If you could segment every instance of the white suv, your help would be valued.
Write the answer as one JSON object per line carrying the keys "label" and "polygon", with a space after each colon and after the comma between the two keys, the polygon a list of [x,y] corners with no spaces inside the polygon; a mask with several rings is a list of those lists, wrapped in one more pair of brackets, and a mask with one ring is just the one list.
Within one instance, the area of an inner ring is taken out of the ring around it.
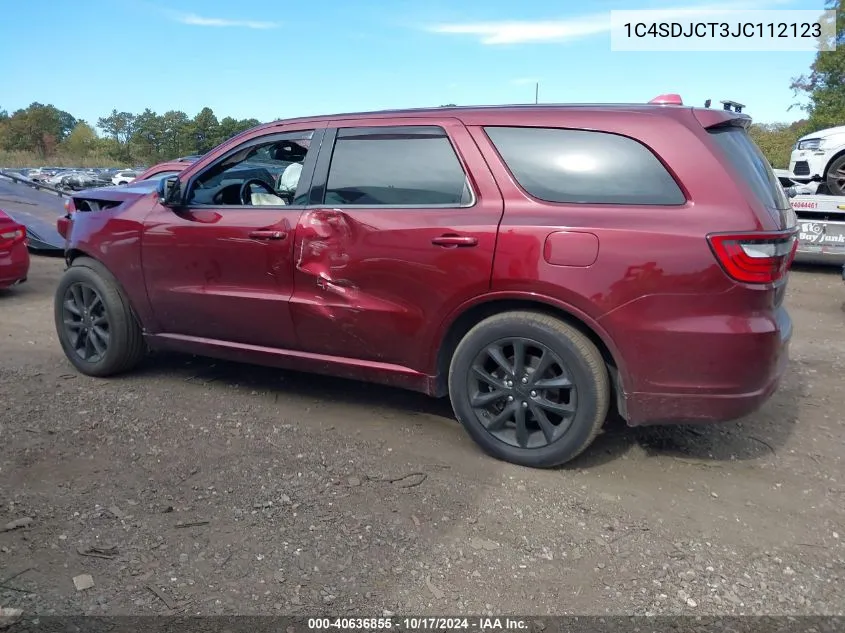
{"label": "white suv", "polygon": [[135,180],[138,174],[137,172],[133,171],[120,171],[113,176],[112,181],[115,185],[122,185],[127,184]]}
{"label": "white suv", "polygon": [[825,183],[830,194],[837,195],[845,195],[845,126],[839,126],[818,131],[801,137],[793,148],[791,155],[789,169],[793,179],[802,182],[808,182],[818,177]]}

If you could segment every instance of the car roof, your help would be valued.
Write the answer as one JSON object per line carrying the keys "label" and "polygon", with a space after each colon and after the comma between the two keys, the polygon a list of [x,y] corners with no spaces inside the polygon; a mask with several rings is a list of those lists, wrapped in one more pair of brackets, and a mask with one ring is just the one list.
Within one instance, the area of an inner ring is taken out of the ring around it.
{"label": "car roof", "polygon": [[464,120],[481,119],[486,115],[495,114],[499,120],[503,117],[513,117],[517,122],[530,114],[543,114],[585,112],[625,112],[633,114],[644,114],[676,116],[681,112],[698,114],[705,113],[705,118],[714,122],[733,119],[750,119],[749,115],[723,110],[688,106],[634,103],[600,104],[574,103],[572,104],[528,104],[436,107],[353,112],[278,120],[257,126],[252,131],[299,123],[315,123],[335,119],[368,119],[373,120],[399,118],[458,118]]}

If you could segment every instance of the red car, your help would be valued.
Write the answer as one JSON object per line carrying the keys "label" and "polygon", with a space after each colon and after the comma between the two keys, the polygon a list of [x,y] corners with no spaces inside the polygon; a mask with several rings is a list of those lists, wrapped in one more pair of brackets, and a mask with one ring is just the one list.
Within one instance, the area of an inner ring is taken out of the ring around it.
{"label": "red car", "polygon": [[180,173],[194,161],[187,159],[179,159],[179,160],[163,162],[148,168],[148,169],[138,175],[133,182],[146,181],[146,180],[163,178]]}
{"label": "red car", "polygon": [[427,109],[300,118],[260,126],[226,142],[177,175],[145,186],[78,193],[59,229],[66,237],[67,269],[56,291],[55,320],[61,344],[72,364],[86,375],[105,376],[132,369],[151,347],[377,382],[450,398],[457,417],[482,448],[500,459],[541,468],[570,461],[590,444],[613,407],[631,425],[729,420],[755,411],[774,392],[787,363],[791,321],[783,303],[789,266],[797,245],[795,215],[767,161],[747,134],[747,114],[677,105],[529,106]]}
{"label": "red car", "polygon": [[0,290],[26,281],[29,269],[30,259],[26,243],[27,235],[25,226],[21,225],[0,209]]}

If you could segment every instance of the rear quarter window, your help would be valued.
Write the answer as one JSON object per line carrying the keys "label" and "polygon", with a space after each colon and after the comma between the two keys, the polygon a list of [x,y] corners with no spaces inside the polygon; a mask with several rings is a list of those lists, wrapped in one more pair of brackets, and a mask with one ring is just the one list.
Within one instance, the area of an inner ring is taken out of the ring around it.
{"label": "rear quarter window", "polygon": [[734,125],[718,128],[709,129],[710,136],[739,177],[747,183],[761,203],[770,209],[785,210],[791,209],[790,203],[779,180],[762,152],[743,128]]}
{"label": "rear quarter window", "polygon": [[566,203],[675,206],[684,204],[686,199],[678,184],[651,150],[639,142],[624,136],[602,132],[555,128],[523,127],[484,127],[485,131],[518,184],[533,197],[549,202]]}

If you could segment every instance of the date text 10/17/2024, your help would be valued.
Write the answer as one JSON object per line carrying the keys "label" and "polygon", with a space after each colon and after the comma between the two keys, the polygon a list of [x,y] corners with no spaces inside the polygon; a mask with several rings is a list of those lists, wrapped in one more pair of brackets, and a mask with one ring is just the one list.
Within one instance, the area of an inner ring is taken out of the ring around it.
{"label": "date text 10/17/2024", "polygon": [[383,617],[379,618],[309,618],[307,624],[309,630],[314,631],[327,630],[357,630],[378,631],[401,630],[432,631],[455,630],[481,631],[528,630],[530,626],[528,621],[523,619],[506,617],[456,617],[452,618],[436,617]]}

